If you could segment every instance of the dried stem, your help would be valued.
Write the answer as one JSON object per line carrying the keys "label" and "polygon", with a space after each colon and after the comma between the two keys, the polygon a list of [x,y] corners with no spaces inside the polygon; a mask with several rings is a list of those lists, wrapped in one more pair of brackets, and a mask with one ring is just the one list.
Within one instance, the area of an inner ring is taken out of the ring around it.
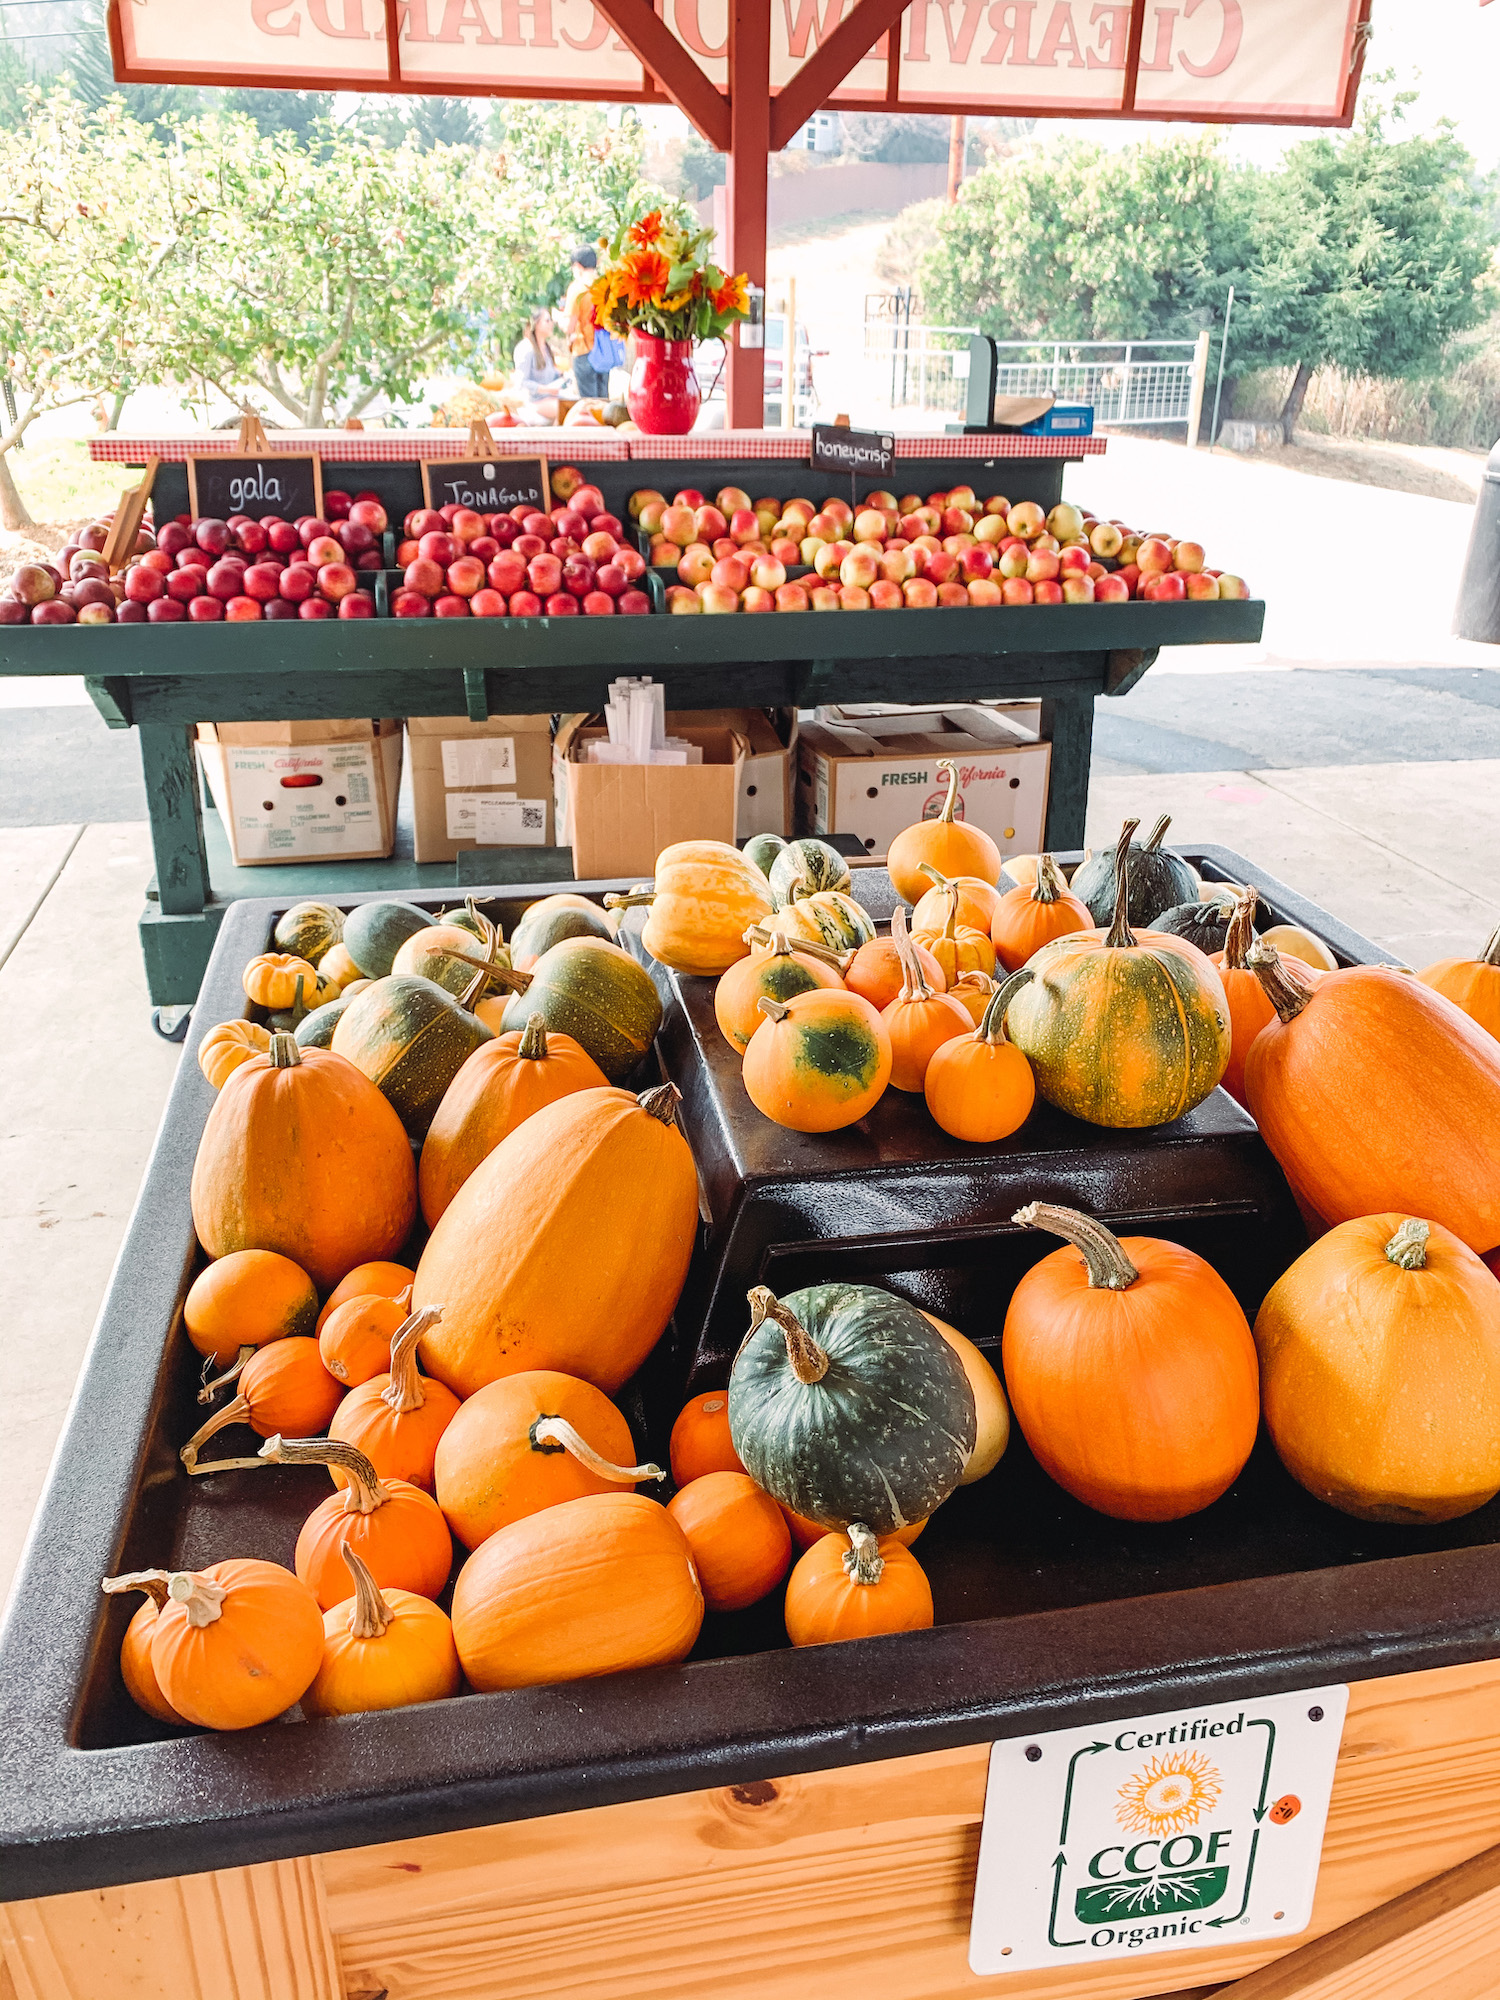
{"label": "dried stem", "polygon": [[121,1574],[101,1580],[101,1590],[108,1595],[122,1594],[131,1591],[139,1591],[150,1597],[159,1612],[168,1601],[169,1573],[161,1568]]}
{"label": "dried stem", "polygon": [[868,1526],[860,1522],[849,1523],[847,1531],[851,1547],[843,1553],[842,1563],[851,1581],[862,1586],[873,1586],[879,1583],[884,1570],[884,1561],[879,1552],[878,1540]]}
{"label": "dried stem", "polygon": [[1307,1007],[1312,997],[1311,992],[1294,983],[1285,968],[1276,947],[1262,939],[1255,942],[1246,953],[1246,966],[1256,974],[1282,1023],[1289,1023]]}
{"label": "dried stem", "polygon": [[747,1295],[752,1312],[752,1320],[747,1339],[767,1320],[774,1322],[784,1335],[789,1362],[798,1381],[807,1386],[814,1384],[826,1375],[830,1366],[830,1357],[801,1325],[793,1313],[779,1302],[766,1287],[755,1287]]}
{"label": "dried stem", "polygon": [[1011,974],[995,988],[984,1015],[976,1031],[976,1039],[995,1045],[1006,1042],[1005,1017],[1009,1005],[1016,992],[1035,977],[1029,967],[1024,967]]}
{"label": "dried stem", "polygon": [[1090,1288],[1125,1290],[1138,1280],[1139,1274],[1119,1242],[1104,1225],[1076,1210],[1048,1203],[1032,1203],[1015,1212],[1012,1219],[1017,1225],[1044,1229],[1064,1238],[1078,1248],[1085,1260]]}
{"label": "dried stem", "polygon": [[235,1382],[250,1358],[258,1349],[252,1344],[241,1347],[234,1363],[227,1371],[215,1378],[205,1381],[198,1394],[197,1401],[201,1406],[210,1404],[219,1390]]}
{"label": "dried stem", "polygon": [[1128,913],[1129,887],[1129,854],[1132,837],[1139,824],[1138,820],[1130,819],[1125,822],[1116,848],[1115,867],[1115,900],[1112,921],[1105,940],[1107,947],[1121,948],[1135,945],[1136,940],[1129,928]]}
{"label": "dried stem", "polygon": [[1408,1271],[1418,1270],[1426,1268],[1427,1250],[1430,1234],[1430,1225],[1424,1220],[1409,1218],[1402,1222],[1393,1236],[1385,1246],[1385,1255],[1388,1261]]}
{"label": "dried stem", "polygon": [[[799,937],[784,946],[787,950],[827,962],[842,974],[846,971],[854,956],[853,952],[841,952],[820,942]],[[752,925],[742,934],[743,940],[759,946],[771,945],[783,934],[762,925]]]}
{"label": "dried stem", "polygon": [[443,1306],[431,1305],[415,1310],[391,1338],[390,1381],[380,1397],[395,1414],[405,1414],[423,1408],[426,1398],[417,1364],[416,1350],[420,1339],[427,1330],[441,1321],[444,1310]]}
{"label": "dried stem", "polygon": [[355,1587],[354,1606],[349,1627],[350,1637],[367,1640],[383,1637],[396,1615],[382,1595],[368,1567],[346,1541],[341,1547],[342,1557],[354,1580]]}
{"label": "dried stem", "polygon": [[343,1489],[345,1514],[369,1515],[389,1500],[390,1494],[367,1455],[343,1441],[330,1438],[289,1440],[276,1433],[261,1447],[258,1458],[275,1463],[336,1466],[346,1474],[348,1483]]}
{"label": "dried stem", "polygon": [[667,1477],[663,1469],[653,1463],[627,1467],[610,1462],[592,1448],[571,1423],[558,1416],[543,1416],[534,1421],[529,1433],[533,1447],[544,1452],[567,1451],[582,1465],[598,1477],[617,1484],[632,1485],[645,1480],[659,1481]]}
{"label": "dried stem", "polygon": [[1060,870],[1053,855],[1048,851],[1038,856],[1037,873],[1030,900],[1035,903],[1052,904],[1065,892],[1066,886]]}

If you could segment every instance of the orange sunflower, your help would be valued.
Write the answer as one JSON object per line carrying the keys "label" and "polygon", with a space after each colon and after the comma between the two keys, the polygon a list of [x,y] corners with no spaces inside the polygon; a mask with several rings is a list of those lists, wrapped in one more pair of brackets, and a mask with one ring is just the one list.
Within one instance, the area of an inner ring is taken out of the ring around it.
{"label": "orange sunflower", "polygon": [[748,311],[747,278],[743,275],[725,278],[723,285],[709,294],[714,313],[745,315]]}
{"label": "orange sunflower", "polygon": [[669,261],[665,256],[651,249],[639,249],[628,253],[615,268],[614,275],[618,299],[624,304],[642,306],[654,304],[663,296],[671,268]]}
{"label": "orange sunflower", "polygon": [[660,241],[664,228],[662,215],[660,209],[652,211],[630,226],[629,241],[638,248],[650,248]]}

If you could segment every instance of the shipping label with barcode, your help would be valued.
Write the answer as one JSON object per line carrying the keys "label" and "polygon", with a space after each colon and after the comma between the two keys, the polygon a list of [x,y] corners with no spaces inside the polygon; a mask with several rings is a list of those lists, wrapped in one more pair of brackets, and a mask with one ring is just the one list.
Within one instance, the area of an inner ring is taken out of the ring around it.
{"label": "shipping label with barcode", "polygon": [[546,843],[547,811],[545,800],[519,798],[512,794],[480,794],[477,800],[478,810],[475,837],[480,845],[542,845]]}

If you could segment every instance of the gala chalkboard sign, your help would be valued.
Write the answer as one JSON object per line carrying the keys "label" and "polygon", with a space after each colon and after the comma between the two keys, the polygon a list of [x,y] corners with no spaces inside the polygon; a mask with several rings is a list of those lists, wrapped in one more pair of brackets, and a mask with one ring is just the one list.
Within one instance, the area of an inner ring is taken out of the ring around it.
{"label": "gala chalkboard sign", "polygon": [[186,459],[190,510],[194,519],[225,519],[243,513],[257,519],[273,515],[293,522],[303,516],[322,516],[322,464],[317,454],[271,448],[259,418],[247,417],[241,424],[234,455],[191,455]]}

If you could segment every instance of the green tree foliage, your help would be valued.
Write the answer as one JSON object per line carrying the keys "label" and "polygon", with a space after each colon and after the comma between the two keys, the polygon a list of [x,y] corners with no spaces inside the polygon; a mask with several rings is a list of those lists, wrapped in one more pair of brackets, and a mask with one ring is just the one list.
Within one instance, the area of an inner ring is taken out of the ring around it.
{"label": "green tree foliage", "polygon": [[332,117],[334,105],[333,93],[244,88],[236,88],[214,94],[218,109],[248,116],[264,136],[285,132],[310,149],[317,150],[321,142],[322,128]]}
{"label": "green tree foliage", "polygon": [[350,129],[386,147],[399,147],[409,140],[425,151],[439,145],[478,145],[482,136],[474,99],[443,96],[366,96],[350,122]]}
{"label": "green tree foliage", "polygon": [[949,156],[950,120],[934,115],[844,112],[841,116],[843,153],[859,160],[895,163],[945,163]]}
{"label": "green tree foliage", "polygon": [[7,40],[0,36],[0,129],[10,129],[22,123],[26,117],[27,91],[30,80],[26,64],[17,48]]}

